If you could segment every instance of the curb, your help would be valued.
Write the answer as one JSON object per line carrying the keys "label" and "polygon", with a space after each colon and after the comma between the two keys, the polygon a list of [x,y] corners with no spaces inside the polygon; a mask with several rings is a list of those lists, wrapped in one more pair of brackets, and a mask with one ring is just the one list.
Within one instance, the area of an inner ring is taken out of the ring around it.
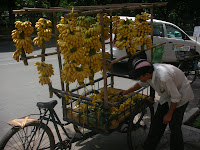
{"label": "curb", "polygon": [[191,146],[196,148],[200,148],[200,129],[195,128],[184,124],[189,118],[190,120],[190,116],[191,117],[200,110],[197,106],[196,108],[193,108],[184,115],[184,119],[182,127],[183,138],[185,143]]}

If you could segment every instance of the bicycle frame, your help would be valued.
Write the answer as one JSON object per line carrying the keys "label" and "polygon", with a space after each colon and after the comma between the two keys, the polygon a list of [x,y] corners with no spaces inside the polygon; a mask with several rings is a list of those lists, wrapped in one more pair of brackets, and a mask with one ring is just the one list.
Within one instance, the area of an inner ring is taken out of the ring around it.
{"label": "bicycle frame", "polygon": [[[56,133],[60,143],[63,143],[64,141],[62,139],[60,132],[58,128],[58,124],[62,129],[62,130],[69,139],[72,139],[68,134],[64,127],[65,126],[71,124],[69,123],[64,124],[62,123],[61,122],[54,109],[53,108],[51,109],[43,109],[44,111],[43,116],[41,110],[39,107],[40,112],[40,116],[39,121],[40,119],[40,125],[43,121],[44,124],[44,120],[46,121],[45,126],[46,127],[47,127],[49,122],[52,122],[56,131]],[[49,115],[48,113],[49,111]]]}

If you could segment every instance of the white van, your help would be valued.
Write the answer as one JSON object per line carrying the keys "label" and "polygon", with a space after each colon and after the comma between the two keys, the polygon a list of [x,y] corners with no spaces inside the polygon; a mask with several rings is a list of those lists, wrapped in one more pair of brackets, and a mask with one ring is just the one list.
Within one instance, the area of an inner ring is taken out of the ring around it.
{"label": "white van", "polygon": [[[191,49],[196,50],[196,54],[200,54],[200,43],[199,43],[192,39],[181,29],[177,26],[171,23],[164,21],[153,19],[153,45],[155,45],[161,43],[166,42],[166,44],[164,44],[164,51],[162,59],[162,62],[169,63],[174,63],[178,62],[177,55],[177,51],[175,50],[175,46],[180,45],[178,46],[182,45],[185,49],[181,49],[184,51],[188,51]],[[115,58],[119,58],[127,55],[125,49],[125,48],[122,50],[118,50],[116,46],[113,46],[113,57]],[[132,17],[120,16],[120,19],[127,19],[125,18],[132,19],[134,22],[135,18],[136,17]],[[150,51],[146,51],[146,56],[147,60],[150,60]],[[106,46],[106,51],[109,52],[110,50],[109,44],[107,45]],[[123,61],[127,61],[129,59],[127,59]],[[150,20],[147,21],[150,22]]]}

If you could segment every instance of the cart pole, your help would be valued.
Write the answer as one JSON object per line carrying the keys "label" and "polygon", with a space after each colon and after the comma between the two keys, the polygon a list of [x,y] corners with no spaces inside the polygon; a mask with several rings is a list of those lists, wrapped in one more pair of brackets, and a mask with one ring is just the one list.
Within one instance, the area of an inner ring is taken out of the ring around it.
{"label": "cart pole", "polygon": [[[153,7],[150,8],[151,18],[151,25],[150,23],[151,31],[151,39],[153,44]],[[151,63],[153,59],[153,48],[151,48]]]}
{"label": "cart pole", "polygon": [[[110,52],[111,56],[110,57],[111,61],[113,61],[113,48],[112,35],[112,10],[110,13]],[[111,75],[111,85],[112,89],[114,86],[114,77],[115,76]],[[110,70],[111,68],[111,74],[113,74],[113,66],[112,64]]]}
{"label": "cart pole", "polygon": [[[62,64],[61,57],[58,44],[55,45],[57,45],[56,51],[57,50],[58,61],[59,67],[60,78],[61,86],[62,91],[65,91],[64,84],[64,82],[62,82],[61,73],[62,68]],[[53,12],[54,27],[56,41],[57,44],[58,37],[58,30],[56,26],[57,24],[57,17],[56,12]],[[62,106],[67,106],[66,105],[66,102],[64,97],[62,97]],[[66,116],[66,112],[65,107],[63,107],[63,115],[64,119]]]}
{"label": "cart pole", "polygon": [[[151,28],[151,39],[153,44],[153,7],[150,8],[151,18],[151,26],[150,24]],[[150,95],[154,100],[155,96],[155,91],[151,86],[150,88]],[[153,46],[151,49],[151,63],[153,60]]]}
{"label": "cart pole", "polygon": [[100,11],[100,20],[101,30],[102,28],[101,33],[101,39],[102,49],[103,65],[103,70],[104,86],[104,107],[107,107],[108,105],[108,100],[107,85],[107,80],[106,67],[106,63],[105,48],[105,44],[104,29],[103,14],[103,9],[101,13]]}
{"label": "cart pole", "polygon": [[[62,81],[61,76],[62,64],[61,57],[58,44],[56,44],[57,46],[56,50],[57,50],[59,67],[60,74],[61,88],[64,92],[64,83]],[[55,34],[56,40],[57,42],[58,38],[58,30],[56,26],[57,24],[57,19],[56,12],[53,12],[54,27]]]}

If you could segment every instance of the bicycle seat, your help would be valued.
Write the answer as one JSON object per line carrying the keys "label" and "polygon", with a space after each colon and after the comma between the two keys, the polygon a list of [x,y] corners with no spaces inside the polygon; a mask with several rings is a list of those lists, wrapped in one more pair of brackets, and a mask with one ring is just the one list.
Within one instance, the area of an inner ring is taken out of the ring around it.
{"label": "bicycle seat", "polygon": [[57,100],[53,100],[49,102],[38,102],[37,105],[38,108],[44,108],[51,109],[55,107],[57,103]]}

